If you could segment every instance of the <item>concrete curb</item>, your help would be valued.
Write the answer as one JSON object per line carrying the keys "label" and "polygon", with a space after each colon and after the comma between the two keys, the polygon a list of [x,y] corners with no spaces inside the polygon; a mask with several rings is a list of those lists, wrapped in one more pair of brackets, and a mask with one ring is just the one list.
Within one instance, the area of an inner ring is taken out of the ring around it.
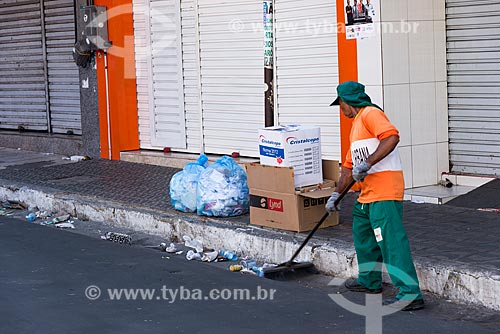
{"label": "concrete curb", "polygon": [[[121,203],[34,187],[17,184],[10,181],[0,180],[0,199],[7,199],[21,201],[39,209],[70,213],[80,219],[101,222],[111,222],[117,226],[161,236],[168,239],[181,239],[184,234],[203,241],[203,244],[216,249],[230,249],[266,262],[279,263],[287,260],[303,239],[297,240],[296,234],[288,232],[272,231],[262,228],[229,221],[179,213],[171,213],[147,208],[129,207]],[[480,305],[496,310],[500,310],[500,276],[487,272],[479,272],[450,265],[430,263],[423,258],[414,257],[421,288],[453,301]],[[301,260],[312,261],[321,272],[343,278],[354,277],[357,273],[357,262],[353,246],[341,241],[327,242],[313,238],[299,256]]]}

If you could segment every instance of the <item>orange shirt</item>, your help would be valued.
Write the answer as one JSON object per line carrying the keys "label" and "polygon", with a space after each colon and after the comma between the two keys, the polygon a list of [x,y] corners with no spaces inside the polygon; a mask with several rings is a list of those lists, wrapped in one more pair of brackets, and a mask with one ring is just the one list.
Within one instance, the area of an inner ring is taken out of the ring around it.
{"label": "orange shirt", "polygon": [[[377,108],[373,107],[365,107],[355,116],[350,135],[351,147],[342,166],[352,169],[353,165],[357,165],[368,158],[377,148],[381,140],[394,135],[399,135],[398,130],[390,122],[384,112]],[[359,203],[368,203],[385,200],[403,200],[404,194],[404,181],[401,162],[397,149],[394,149],[389,155],[371,167],[364,181],[358,183],[361,188],[361,193],[358,199]]]}

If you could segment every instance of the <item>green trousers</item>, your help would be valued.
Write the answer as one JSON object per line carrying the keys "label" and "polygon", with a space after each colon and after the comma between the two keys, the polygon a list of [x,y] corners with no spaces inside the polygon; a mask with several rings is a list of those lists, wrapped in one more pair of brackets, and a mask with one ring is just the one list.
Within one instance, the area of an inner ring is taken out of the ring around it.
{"label": "green trousers", "polygon": [[382,283],[382,262],[386,265],[387,271],[395,287],[400,289],[396,298],[409,300],[422,299],[416,272],[413,262],[406,232],[402,222],[402,201],[382,201],[365,204],[356,201],[353,210],[353,238],[357,255],[359,272],[358,283],[369,289],[380,288]]}

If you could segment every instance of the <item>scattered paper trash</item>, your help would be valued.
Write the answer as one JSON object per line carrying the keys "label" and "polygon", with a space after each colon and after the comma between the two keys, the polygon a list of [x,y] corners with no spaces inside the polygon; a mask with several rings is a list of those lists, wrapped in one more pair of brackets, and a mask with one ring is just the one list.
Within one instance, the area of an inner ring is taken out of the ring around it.
{"label": "scattered paper trash", "polygon": [[72,222],[65,222],[61,223],[54,225],[58,228],[66,228],[75,229],[75,227]]}
{"label": "scattered paper trash", "polygon": [[54,218],[53,217],[52,222],[55,224],[59,223],[69,220],[71,216],[68,214],[64,214],[66,215],[62,215]]}
{"label": "scattered paper trash", "polygon": [[199,253],[203,252],[203,246],[201,241],[199,240],[193,239],[189,236],[185,235],[184,234],[183,239],[185,242],[185,246],[190,248],[194,248],[195,249],[197,253]]}
{"label": "scattered paper trash", "polygon": [[169,246],[165,248],[165,252],[170,253],[176,253],[178,251],[176,246],[175,243],[170,243],[170,245]]}
{"label": "scattered paper trash", "polygon": [[212,262],[216,260],[218,256],[218,252],[216,251],[211,251],[213,252],[209,252],[203,253],[201,260],[205,262]]}
{"label": "scattered paper trash", "polygon": [[90,157],[85,155],[84,156],[76,155],[72,155],[74,156],[69,156],[61,158],[64,160],[77,161],[84,161],[92,159]]}
{"label": "scattered paper trash", "polygon": [[257,273],[256,273],[252,270],[247,268],[243,268],[243,269],[239,271],[240,273],[245,274],[257,275]]}
{"label": "scattered paper trash", "polygon": [[476,210],[486,212],[500,213],[500,209],[492,208],[480,208]]}
{"label": "scattered paper trash", "polygon": [[186,255],[186,259],[189,260],[201,260],[201,258],[202,258],[200,254],[192,250],[189,250]]}

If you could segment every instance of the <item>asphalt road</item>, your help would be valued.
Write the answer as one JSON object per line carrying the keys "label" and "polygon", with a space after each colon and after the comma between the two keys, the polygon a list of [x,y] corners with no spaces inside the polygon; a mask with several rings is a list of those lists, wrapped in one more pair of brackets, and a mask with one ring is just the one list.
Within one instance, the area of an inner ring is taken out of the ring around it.
{"label": "asphalt road", "polygon": [[[121,333],[315,333],[498,333],[499,314],[482,309],[453,304],[427,295],[427,309],[414,312],[399,312],[383,317],[382,332],[377,328],[377,317],[366,326],[364,316],[354,314],[335,303],[328,295],[339,292],[344,297],[361,305],[365,297],[328,285],[330,278],[320,277],[299,282],[281,282],[229,272],[227,263],[211,264],[185,260],[183,255],[172,255],[139,245],[127,246],[101,240],[88,234],[74,233],[10,218],[0,217],[0,333]],[[140,298],[140,290],[128,290],[133,293],[139,291],[137,300],[127,300],[123,291],[107,289],[150,289],[145,298]],[[98,287],[101,293],[97,299],[97,289],[88,286]],[[121,300],[116,300],[121,292]],[[94,223],[80,222],[89,225]]]}

